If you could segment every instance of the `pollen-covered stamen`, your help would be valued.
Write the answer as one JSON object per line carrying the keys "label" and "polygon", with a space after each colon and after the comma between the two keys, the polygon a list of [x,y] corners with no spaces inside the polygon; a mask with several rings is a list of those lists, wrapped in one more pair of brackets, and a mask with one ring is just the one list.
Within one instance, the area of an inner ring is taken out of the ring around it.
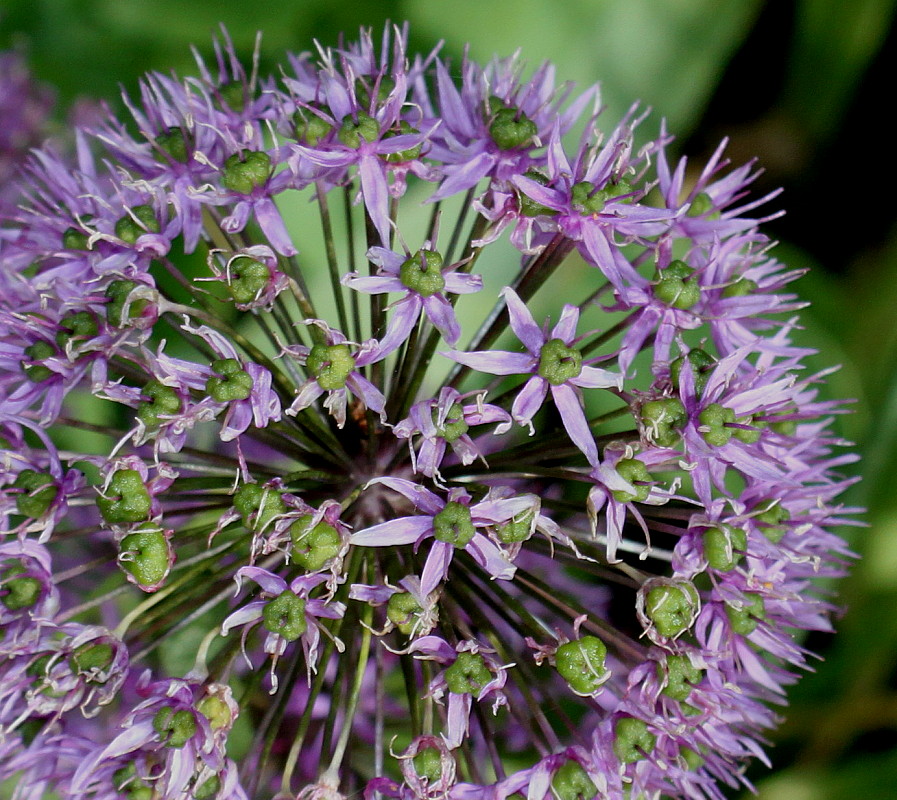
{"label": "pollen-covered stamen", "polygon": [[290,534],[292,545],[290,552],[291,559],[307,570],[313,572],[321,569],[339,554],[341,542],[339,533],[334,526],[323,520],[312,526],[313,515],[303,515],[290,526]]}
{"label": "pollen-covered stamen", "polygon": [[701,292],[699,283],[693,276],[695,271],[683,261],[675,260],[662,270],[658,280],[653,289],[654,294],[657,299],[673,308],[684,310],[692,307],[700,300]]}
{"label": "pollen-covered stamen", "polygon": [[554,386],[559,386],[580,375],[582,371],[582,355],[579,350],[567,346],[561,338],[554,338],[547,341],[540,349],[538,366],[537,371],[538,375]]}
{"label": "pollen-covered stamen", "polygon": [[140,393],[147,399],[138,406],[137,417],[147,429],[153,430],[158,428],[165,419],[179,413],[181,406],[181,399],[177,391],[173,387],[167,386],[156,380],[151,380],[143,388]]}
{"label": "pollen-covered stamen", "polygon": [[57,497],[59,490],[54,479],[51,475],[30,469],[24,469],[17,476],[12,486],[20,491],[15,496],[16,510],[24,516],[37,519],[45,514]]}
{"label": "pollen-covered stamen", "polygon": [[239,400],[245,400],[250,396],[253,386],[253,379],[236,359],[220,359],[212,362],[211,367],[216,374],[208,378],[205,387],[206,391],[215,401],[224,403]]}
{"label": "pollen-covered stamen", "polygon": [[662,447],[673,447],[681,438],[681,430],[688,423],[688,414],[682,402],[677,398],[671,397],[645,401],[638,409],[638,415],[646,439]]}
{"label": "pollen-covered stamen", "polygon": [[444,675],[449,691],[458,694],[470,694],[478,697],[482,689],[494,678],[482,655],[467,651],[459,652],[455,660],[445,671]]}
{"label": "pollen-covered stamen", "polygon": [[242,304],[252,303],[266,287],[271,277],[271,272],[267,265],[253,258],[246,256],[238,256],[229,261],[227,286],[235,302]]}
{"label": "pollen-covered stamen", "polygon": [[106,487],[96,499],[96,503],[105,521],[111,524],[126,524],[147,520],[151,506],[151,499],[147,488],[139,472],[132,469],[120,469],[113,473]]}
{"label": "pollen-covered stamen", "polygon": [[355,368],[356,362],[350,351],[349,346],[343,343],[334,345],[316,344],[311,348],[306,359],[306,368],[315,379],[320,387],[326,391],[332,391],[344,388],[348,377]]}
{"label": "pollen-covered stamen", "polygon": [[154,716],[152,722],[153,727],[160,739],[166,746],[177,749],[183,748],[190,739],[196,734],[198,727],[194,715],[186,709],[176,709],[170,705],[160,709]]}
{"label": "pollen-covered stamen", "polygon": [[256,189],[266,184],[273,171],[270,157],[266,152],[248,150],[244,149],[232,155],[224,161],[221,180],[224,187],[238,194],[249,195]]}
{"label": "pollen-covered stamen", "polygon": [[555,667],[576,694],[586,696],[594,694],[609,677],[609,671],[605,665],[607,649],[604,643],[596,636],[586,635],[575,640],[567,642],[559,646],[555,655]]}
{"label": "pollen-covered stamen", "polygon": [[437,540],[451,544],[458,548],[463,548],[471,541],[476,532],[473,524],[470,508],[454,501],[449,501],[442,510],[433,517],[433,524],[434,536]]}
{"label": "pollen-covered stamen", "polygon": [[551,789],[553,797],[557,800],[592,800],[598,796],[598,789],[586,771],[577,761],[570,759],[561,766],[553,775],[551,781]]}
{"label": "pollen-covered stamen", "polygon": [[34,383],[40,383],[50,378],[55,374],[53,370],[41,362],[58,354],[55,347],[51,343],[44,340],[40,340],[24,348],[23,352],[26,358],[21,361],[21,367],[27,378]]}
{"label": "pollen-covered stamen", "polygon": [[640,760],[654,749],[656,742],[656,736],[649,731],[647,723],[643,720],[633,717],[622,717],[617,720],[614,731],[615,737],[613,748],[616,755],[623,764],[633,763]]}
{"label": "pollen-covered stamen", "polygon": [[707,529],[701,537],[704,556],[709,566],[720,571],[731,571],[741,560],[747,544],[747,535],[744,529],[721,523],[718,525]]}
{"label": "pollen-covered stamen", "polygon": [[266,630],[280,636],[289,642],[297,640],[307,630],[307,622],[305,614],[306,606],[306,600],[300,597],[290,590],[287,590],[267,603],[262,612],[263,625]]}
{"label": "pollen-covered stamen", "polygon": [[421,249],[402,263],[399,270],[399,278],[404,286],[423,297],[427,297],[442,291],[445,287],[445,279],[441,272],[443,264],[442,256],[437,252],[431,250]]}
{"label": "pollen-covered stamen", "polygon": [[695,396],[701,396],[712,371],[716,364],[716,360],[709,354],[701,348],[695,348],[671,362],[670,367],[670,380],[674,389],[679,389],[682,367],[687,364],[691,368]]}
{"label": "pollen-covered stamen", "polygon": [[355,149],[360,148],[362,144],[376,141],[380,135],[380,127],[378,121],[364,112],[358,111],[355,119],[350,115],[345,116],[337,133],[337,138],[346,146]]}
{"label": "pollen-covered stamen", "polygon": [[118,220],[115,225],[115,235],[129,244],[135,244],[138,238],[145,233],[159,233],[162,228],[151,205],[139,205],[130,209],[130,211]]}
{"label": "pollen-covered stamen", "polygon": [[500,149],[505,150],[519,149],[532,145],[538,131],[536,124],[520,109],[513,107],[509,107],[499,97],[492,97],[489,102],[491,115],[491,121],[489,125],[489,133],[491,138]]}

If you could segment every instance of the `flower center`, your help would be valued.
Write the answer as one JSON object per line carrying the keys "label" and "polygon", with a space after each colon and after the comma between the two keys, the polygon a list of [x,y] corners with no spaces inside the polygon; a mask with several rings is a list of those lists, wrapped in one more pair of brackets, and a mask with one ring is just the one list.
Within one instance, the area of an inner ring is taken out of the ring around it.
{"label": "flower center", "polygon": [[559,338],[553,338],[543,345],[539,353],[538,375],[553,385],[561,385],[570,380],[579,376],[582,370],[582,355],[578,350],[569,347]]}
{"label": "flower center", "polygon": [[404,286],[423,297],[427,297],[442,291],[445,286],[445,280],[441,272],[444,261],[438,252],[422,249],[404,261],[400,267],[399,274],[400,279]]}
{"label": "flower center", "polygon": [[331,345],[315,344],[307,356],[306,365],[309,371],[316,379],[320,387],[326,391],[337,390],[343,388],[349,375],[355,368],[355,360],[351,354],[348,345],[344,344]]}

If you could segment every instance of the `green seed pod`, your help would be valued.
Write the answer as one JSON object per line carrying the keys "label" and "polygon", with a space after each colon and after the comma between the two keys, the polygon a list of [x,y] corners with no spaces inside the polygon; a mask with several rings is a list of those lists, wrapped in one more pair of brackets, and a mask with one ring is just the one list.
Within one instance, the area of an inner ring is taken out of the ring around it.
{"label": "green seed pod", "polygon": [[242,514],[243,523],[247,528],[258,532],[266,529],[274,518],[286,513],[288,508],[279,491],[253,483],[247,483],[238,488],[233,499],[234,508]]}
{"label": "green seed pod", "polygon": [[703,392],[710,375],[716,364],[716,360],[704,350],[699,348],[694,348],[685,355],[674,360],[670,365],[670,379],[675,391],[679,388],[682,367],[687,363],[692,371],[694,387],[696,396],[700,396]]}
{"label": "green seed pod", "polygon": [[115,235],[129,244],[134,244],[141,235],[148,232],[159,233],[161,229],[153,207],[149,205],[137,205],[130,210],[130,214],[126,214],[115,223]]}
{"label": "green seed pod", "polygon": [[555,655],[555,666],[559,673],[567,682],[575,693],[585,696],[594,694],[609,677],[609,671],[605,666],[607,648],[601,640],[594,636],[587,635],[559,646]]}
{"label": "green seed pod", "polygon": [[[544,216],[552,216],[558,213],[556,210],[545,206],[539,203],[521,191],[517,191],[517,195],[519,210],[521,215],[529,217]],[[549,178],[537,169],[530,169],[524,173],[524,177],[528,178],[542,186],[549,186]]]}
{"label": "green seed pod", "polygon": [[790,520],[790,513],[778,501],[772,500],[765,504],[765,509],[753,515],[755,523],[759,529],[768,540],[774,544],[778,543],[788,531],[788,526],[782,524]]}
{"label": "green seed pod", "polygon": [[48,510],[57,497],[59,490],[52,476],[48,474],[29,469],[25,469],[18,474],[12,486],[20,491],[15,497],[17,511],[24,516],[37,519],[43,516]]}
{"label": "green seed pod", "polygon": [[310,109],[300,108],[293,114],[294,132],[294,137],[300,142],[312,147],[318,145],[334,129],[330,122],[314,113]]}
{"label": "green seed pod", "polygon": [[357,121],[350,115],[345,116],[337,133],[337,138],[346,146],[355,149],[360,148],[363,142],[375,142],[380,136],[380,126],[376,119],[360,110],[357,114]]}
{"label": "green seed pod", "polygon": [[106,316],[109,324],[114,327],[123,327],[131,320],[140,318],[150,303],[146,298],[132,297],[133,292],[141,288],[140,284],[130,280],[114,280],[108,286],[105,292],[105,296],[108,301],[105,307]]}
{"label": "green seed pod", "polygon": [[740,607],[727,604],[725,609],[732,629],[734,633],[743,636],[748,636],[754,631],[761,620],[765,619],[765,607],[763,599],[759,594],[747,593],[744,598],[744,602]]}
{"label": "green seed pod", "polygon": [[20,560],[19,562],[10,565],[0,576],[0,602],[10,611],[18,611],[33,607],[40,598],[42,587],[41,582],[36,578],[25,575],[26,569]]}
{"label": "green seed pod", "polygon": [[577,761],[569,760],[558,769],[552,777],[551,782],[552,796],[558,800],[593,800],[597,795],[597,788],[583,767]]}
{"label": "green seed pod", "polygon": [[512,544],[525,541],[530,538],[534,530],[534,523],[535,513],[532,511],[527,511],[522,514],[506,522],[497,524],[493,528],[498,539],[505,544]]}
{"label": "green seed pod", "polygon": [[56,334],[55,340],[58,347],[64,350],[67,343],[73,338],[88,340],[94,338],[98,333],[98,325],[96,317],[90,311],[79,311],[66,315],[59,323],[60,330]]}
{"label": "green seed pod", "polygon": [[678,701],[683,702],[688,699],[692,690],[703,678],[703,670],[695,666],[687,655],[677,654],[667,654],[665,665],[661,664],[657,665],[658,680],[665,683],[662,693]]}
{"label": "green seed pod", "polygon": [[156,380],[151,380],[141,389],[141,394],[148,399],[139,405],[137,411],[137,417],[147,429],[154,430],[159,427],[165,417],[169,417],[179,413],[181,406],[181,399],[178,393],[174,388],[167,386]]}
{"label": "green seed pod", "polygon": [[88,675],[94,674],[98,671],[108,670],[114,659],[115,653],[113,648],[109,643],[101,642],[92,643],[88,642],[76,649],[69,658],[69,666],[74,673]]}
{"label": "green seed pod", "polygon": [[167,158],[181,163],[185,163],[189,160],[188,143],[187,138],[183,131],[180,127],[170,127],[155,137],[155,143],[162,152],[157,154],[157,160],[163,161]]}
{"label": "green seed pod", "polygon": [[[389,163],[402,163],[414,160],[420,158],[422,152],[423,144],[421,143],[405,150],[385,155],[385,160]],[[418,134],[420,131],[412,126],[404,120],[400,120],[398,130],[392,129],[385,134],[383,138],[388,139],[400,135]]]}
{"label": "green seed pod", "polygon": [[745,530],[725,524],[721,524],[707,529],[702,536],[702,544],[705,559],[711,568],[722,571],[730,571],[740,562],[747,545],[747,535]]}
{"label": "green seed pod", "polygon": [[313,572],[321,569],[339,554],[341,543],[340,535],[335,527],[323,520],[312,527],[311,522],[315,518],[311,515],[304,515],[295,521],[290,527],[290,535],[292,543],[291,559],[307,570]]}
{"label": "green seed pod", "polygon": [[662,447],[673,447],[681,437],[681,429],[688,423],[688,415],[682,402],[678,398],[670,397],[646,401],[637,409],[646,440]]}
{"label": "green seed pod", "polygon": [[159,587],[169,571],[173,554],[169,540],[162,529],[149,522],[138,527],[137,531],[124,537],[119,544],[118,563],[125,572],[132,576],[137,585],[146,590],[154,590]]}
{"label": "green seed pod", "polygon": [[554,386],[558,386],[580,375],[582,371],[582,355],[578,350],[569,347],[559,338],[552,338],[541,347],[537,374]]}
{"label": "green seed pod", "polygon": [[256,300],[260,294],[266,287],[271,277],[271,272],[267,265],[248,256],[240,256],[233,257],[228,265],[228,281],[227,286],[234,301],[239,304],[249,304]]}
{"label": "green seed pod", "polygon": [[445,280],[441,271],[443,264],[442,256],[438,252],[422,249],[404,261],[400,267],[399,272],[400,280],[407,288],[423,297],[428,297],[442,291],[445,286]]}
{"label": "green seed pod", "polygon": [[439,750],[434,747],[425,747],[420,750],[417,755],[413,757],[412,762],[415,771],[418,777],[429,784],[434,784],[442,778],[442,756]]}
{"label": "green seed pod", "polygon": [[62,245],[64,249],[75,250],[89,250],[89,236],[75,227],[69,227],[63,232],[62,239]]}
{"label": "green seed pod", "polygon": [[355,360],[346,344],[327,345],[321,344],[315,344],[311,349],[306,360],[306,367],[311,375],[316,379],[320,387],[326,391],[337,390],[343,388],[349,375],[355,368]]}
{"label": "green seed pod", "polygon": [[621,717],[617,722],[615,728],[615,740],[613,746],[614,752],[623,764],[632,763],[639,760],[652,751],[656,742],[656,737],[648,729],[647,723],[640,719],[631,717]]}
{"label": "green seed pod", "polygon": [[652,586],[645,595],[644,612],[654,629],[663,637],[674,638],[686,631],[692,624],[699,608],[699,600],[696,590],[689,584],[681,581],[676,583],[664,583]]}
{"label": "green seed pod", "polygon": [[386,614],[388,620],[402,633],[407,636],[412,633],[423,611],[422,607],[409,592],[396,592],[388,598]]}
{"label": "green seed pod", "polygon": [[634,486],[634,493],[627,490],[613,490],[612,495],[616,501],[621,503],[636,502],[644,502],[650,495],[652,478],[645,464],[641,460],[633,458],[624,458],[617,462],[616,471],[623,479]]}
{"label": "green seed pod", "polygon": [[183,747],[197,731],[197,723],[192,713],[186,709],[176,710],[169,706],[159,710],[153,717],[153,728],[159,735],[161,740],[166,746],[178,749]]}
{"label": "green seed pod", "polygon": [[458,694],[472,694],[477,698],[485,685],[493,680],[493,675],[486,665],[484,658],[480,654],[467,651],[458,653],[455,661],[445,671],[445,678],[449,691]]}
{"label": "green seed pod", "polygon": [[472,520],[470,509],[466,506],[454,501],[449,501],[442,510],[433,517],[434,537],[439,541],[452,544],[457,548],[462,548],[470,542],[476,532]]}
{"label": "green seed pod", "polygon": [[715,205],[713,200],[708,193],[700,192],[692,200],[688,211],[686,212],[688,217],[695,217],[707,215],[709,219],[719,219],[719,213],[714,210]]}
{"label": "green seed pod", "polygon": [[707,443],[715,447],[719,447],[728,443],[732,436],[734,429],[727,427],[727,423],[735,423],[735,414],[733,410],[718,403],[710,403],[698,416],[699,426],[698,430]]}
{"label": "green seed pod", "polygon": [[602,190],[596,190],[594,184],[589,181],[582,181],[573,185],[571,192],[571,204],[574,209],[584,216],[589,216],[601,213],[605,205],[608,198],[606,191]]}
{"label": "green seed pod", "polygon": [[469,430],[469,426],[465,420],[463,406],[459,403],[453,403],[449,409],[441,426],[440,426],[436,409],[433,410],[433,420],[434,424],[437,428],[439,436],[449,443],[456,441]]}
{"label": "green seed pod", "polygon": [[244,195],[250,195],[257,188],[265,185],[273,172],[270,156],[262,151],[253,151],[245,149],[228,157],[224,163],[221,175],[222,185],[229,190]]}
{"label": "green seed pod", "polygon": [[653,288],[655,297],[662,302],[674,308],[683,310],[691,308],[700,300],[700,284],[692,278],[694,270],[682,261],[673,261],[661,273],[658,281]]}
{"label": "green seed pod", "polygon": [[297,640],[307,630],[307,622],[305,614],[306,601],[290,590],[286,590],[277,597],[269,601],[263,608],[263,625],[265,629],[284,638],[289,642]]}
{"label": "green seed pod", "polygon": [[721,298],[730,298],[744,296],[758,292],[759,286],[752,280],[743,277],[738,279],[724,288],[721,294]]}
{"label": "green seed pod", "polygon": [[197,710],[209,720],[210,726],[213,730],[219,730],[229,728],[233,722],[233,715],[231,710],[226,701],[216,694],[206,694],[196,705]]}
{"label": "green seed pod", "polygon": [[538,132],[536,125],[520,109],[510,108],[500,108],[495,114],[489,128],[490,136],[499,148],[503,150],[511,150],[531,146]]}
{"label": "green seed pod", "polygon": [[26,358],[20,362],[24,373],[31,382],[38,383],[43,382],[56,373],[41,362],[56,355],[57,351],[52,344],[44,340],[40,340],[24,348],[23,352]]}
{"label": "green seed pod", "polygon": [[246,399],[250,396],[253,385],[252,377],[243,369],[239,361],[235,359],[220,359],[212,362],[211,367],[216,374],[210,377],[206,383],[206,392],[217,402],[223,403]]}
{"label": "green seed pod", "polygon": [[111,524],[127,524],[146,520],[149,514],[152,502],[148,491],[138,471],[131,469],[121,469],[114,472],[104,492],[97,497],[96,503],[105,521]]}

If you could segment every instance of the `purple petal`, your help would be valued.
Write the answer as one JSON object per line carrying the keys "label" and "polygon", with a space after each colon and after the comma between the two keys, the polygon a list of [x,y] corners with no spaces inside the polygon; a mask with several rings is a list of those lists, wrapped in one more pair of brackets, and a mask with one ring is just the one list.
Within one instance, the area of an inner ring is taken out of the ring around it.
{"label": "purple petal", "polygon": [[536,324],[529,310],[514,291],[509,286],[500,292],[505,299],[508,309],[511,328],[520,340],[534,356],[538,356],[546,340],[542,331]]}
{"label": "purple petal", "polygon": [[511,411],[512,416],[517,423],[523,425],[530,425],[532,418],[541,407],[547,395],[549,384],[545,379],[538,376],[534,376],[529,379],[515,398]]}
{"label": "purple petal", "polygon": [[452,306],[443,295],[438,293],[425,297],[422,301],[424,310],[427,316],[444,338],[448,344],[454,345],[460,337],[460,327]]}
{"label": "purple petal", "polygon": [[506,375],[525,374],[533,372],[537,362],[532,355],[500,351],[484,351],[469,353],[462,351],[453,350],[442,354],[460,363],[487,374],[498,375]]}
{"label": "purple petal", "polygon": [[516,571],[516,567],[509,561],[507,556],[491,539],[478,532],[464,548],[480,566],[494,579],[508,580],[512,579]]}
{"label": "purple petal", "polygon": [[424,487],[412,481],[400,478],[382,477],[370,481],[368,485],[377,484],[385,485],[401,494],[414,504],[415,508],[433,517],[444,508],[445,504],[438,496]]}
{"label": "purple petal", "polygon": [[581,394],[575,387],[563,384],[551,387],[553,398],[565,428],[574,444],[585,454],[590,464],[595,465],[599,462],[597,446],[586,417],[581,398]]}
{"label": "purple petal", "polygon": [[379,234],[384,245],[388,244],[391,230],[389,219],[389,192],[383,164],[377,156],[362,156],[359,165],[359,173],[361,181],[361,188],[365,206]]}
{"label": "purple petal", "polygon": [[454,553],[454,545],[448,542],[434,541],[426,560],[421,576],[421,593],[426,596],[440,586],[447,576]]}
{"label": "purple petal", "polygon": [[413,544],[433,530],[433,517],[425,516],[412,516],[390,520],[352,534],[349,542],[354,545],[369,546],[375,547],[392,545]]}
{"label": "purple petal", "polygon": [[560,339],[569,347],[576,334],[576,329],[580,314],[579,309],[575,306],[565,303],[559,320],[552,330],[551,337]]}

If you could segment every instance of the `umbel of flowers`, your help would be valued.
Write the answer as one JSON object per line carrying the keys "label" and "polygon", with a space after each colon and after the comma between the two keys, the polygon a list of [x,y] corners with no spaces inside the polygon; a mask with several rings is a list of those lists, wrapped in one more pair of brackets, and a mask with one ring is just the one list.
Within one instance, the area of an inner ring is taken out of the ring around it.
{"label": "umbel of flowers", "polygon": [[[15,797],[152,800],[355,796],[461,800],[722,797],[720,785],[739,786],[806,656],[796,631],[829,629],[830,604],[813,580],[841,574],[849,553],[831,530],[853,512],[837,504],[845,455],[830,423],[840,406],[817,396],[822,377],[801,364],[810,352],[792,342],[799,304],[787,286],[797,276],[775,260],[748,195],[754,167],[728,168],[721,146],[700,174],[669,158],[669,135],[635,146],[636,106],[621,120],[604,120],[597,87],[575,96],[547,64],[527,78],[516,58],[480,63],[407,55],[404,29],[316,53],[289,56],[272,78],[239,63],[226,36],[195,78],[150,74],[126,103],[131,118],[78,132],[75,164],[45,149],[34,152],[24,174],[25,202],[6,220],[0,253],[0,503],[0,779],[14,778]],[[310,209],[315,223],[295,224],[297,209]]]}

